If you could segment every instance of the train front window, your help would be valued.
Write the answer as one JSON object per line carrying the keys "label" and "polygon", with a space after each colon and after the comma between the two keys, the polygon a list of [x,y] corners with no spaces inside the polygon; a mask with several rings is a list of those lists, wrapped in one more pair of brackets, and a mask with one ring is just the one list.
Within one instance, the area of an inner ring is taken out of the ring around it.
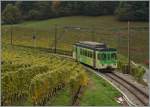
{"label": "train front window", "polygon": [[106,60],[106,54],[104,52],[102,55],[101,53],[101,58],[102,60]]}
{"label": "train front window", "polygon": [[110,60],[110,54],[107,53],[107,60]]}
{"label": "train front window", "polygon": [[111,59],[116,60],[117,58],[116,53],[112,53],[111,55]]}

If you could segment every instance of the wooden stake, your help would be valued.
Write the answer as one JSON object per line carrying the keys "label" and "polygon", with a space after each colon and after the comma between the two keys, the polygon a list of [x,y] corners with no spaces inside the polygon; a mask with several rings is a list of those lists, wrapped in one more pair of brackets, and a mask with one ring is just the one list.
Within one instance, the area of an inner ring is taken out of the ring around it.
{"label": "wooden stake", "polygon": [[55,36],[54,34],[55,38],[54,43],[55,44],[54,49],[55,54],[56,52],[57,40],[57,25],[55,25]]}
{"label": "wooden stake", "polygon": [[130,60],[130,22],[128,20],[128,66],[129,74],[131,69],[130,68],[130,63],[131,65]]}
{"label": "wooden stake", "polygon": [[11,38],[11,46],[13,44],[12,35],[12,24],[11,26],[11,30],[10,34]]}

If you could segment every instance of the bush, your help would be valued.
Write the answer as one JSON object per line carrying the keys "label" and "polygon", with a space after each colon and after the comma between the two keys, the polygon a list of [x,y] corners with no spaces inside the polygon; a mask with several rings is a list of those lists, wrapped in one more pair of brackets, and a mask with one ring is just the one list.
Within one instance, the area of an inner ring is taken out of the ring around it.
{"label": "bush", "polygon": [[135,80],[141,81],[143,78],[143,76],[145,72],[144,68],[142,66],[138,65],[139,66],[132,67],[131,70],[131,75],[132,75],[137,79]]}
{"label": "bush", "polygon": [[134,77],[135,77],[136,80],[141,81],[142,81],[144,73],[145,73],[145,69],[140,65],[134,66],[136,65],[131,65],[131,72],[129,72],[128,67],[129,66],[125,63],[119,60],[118,63],[118,67],[119,71],[121,71],[123,73],[128,73],[132,75]]}

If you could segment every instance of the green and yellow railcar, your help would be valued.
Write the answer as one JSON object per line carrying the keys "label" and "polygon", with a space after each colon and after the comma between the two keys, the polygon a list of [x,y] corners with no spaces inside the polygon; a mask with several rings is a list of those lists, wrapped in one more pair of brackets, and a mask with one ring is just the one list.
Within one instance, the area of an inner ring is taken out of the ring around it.
{"label": "green and yellow railcar", "polygon": [[90,66],[96,69],[109,69],[107,68],[113,69],[117,68],[117,50],[114,48],[107,48],[106,44],[102,43],[93,42],[85,41],[81,41],[83,42],[79,42],[74,45],[73,54],[73,58],[80,62]]}

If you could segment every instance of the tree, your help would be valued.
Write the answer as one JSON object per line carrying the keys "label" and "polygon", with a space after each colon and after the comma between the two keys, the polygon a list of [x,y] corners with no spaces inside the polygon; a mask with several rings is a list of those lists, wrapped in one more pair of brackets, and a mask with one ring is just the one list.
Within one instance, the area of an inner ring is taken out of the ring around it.
{"label": "tree", "polygon": [[4,23],[11,24],[19,23],[21,20],[21,14],[19,10],[16,6],[14,6],[11,4],[7,4],[7,5],[3,11],[2,14],[2,21],[3,19]]}
{"label": "tree", "polygon": [[22,17],[24,20],[28,20],[30,16],[29,15],[29,11],[34,9],[37,8],[33,5],[37,2],[35,1],[16,1],[15,5],[18,7],[21,12],[22,16]]}
{"label": "tree", "polygon": [[95,16],[100,15],[101,11],[102,10],[98,10],[100,9],[99,6],[99,2],[95,1],[90,1],[82,3],[84,4],[84,6],[82,10],[82,14],[84,15],[88,15],[91,16],[89,15]]}
{"label": "tree", "polygon": [[39,12],[36,10],[33,9],[29,11],[29,18],[32,19],[38,19],[39,15]]}
{"label": "tree", "polygon": [[[5,23],[17,23],[20,21],[20,17],[23,20],[42,20],[50,18],[65,16],[78,15],[94,16],[109,15],[114,15],[114,11],[115,13],[115,14],[119,20],[131,20],[135,21],[144,20],[148,20],[149,16],[149,2],[147,1],[124,1],[120,2],[116,1],[2,1],[2,22],[5,21]],[[22,15],[22,16],[20,15],[21,13]]]}
{"label": "tree", "polygon": [[125,20],[139,21],[139,20],[144,21],[148,21],[149,9],[149,2],[147,1],[130,1],[126,2],[120,2],[120,3],[117,9],[116,8],[116,12],[115,12],[118,19],[120,20],[127,21]]}
{"label": "tree", "polygon": [[1,12],[4,10],[8,3],[9,4],[13,4],[14,5],[16,1],[1,1]]}
{"label": "tree", "polygon": [[37,7],[35,8],[39,13],[38,19],[47,19],[51,17],[53,15],[51,7],[51,2],[47,1],[38,1],[40,2],[36,2],[34,5]]}

